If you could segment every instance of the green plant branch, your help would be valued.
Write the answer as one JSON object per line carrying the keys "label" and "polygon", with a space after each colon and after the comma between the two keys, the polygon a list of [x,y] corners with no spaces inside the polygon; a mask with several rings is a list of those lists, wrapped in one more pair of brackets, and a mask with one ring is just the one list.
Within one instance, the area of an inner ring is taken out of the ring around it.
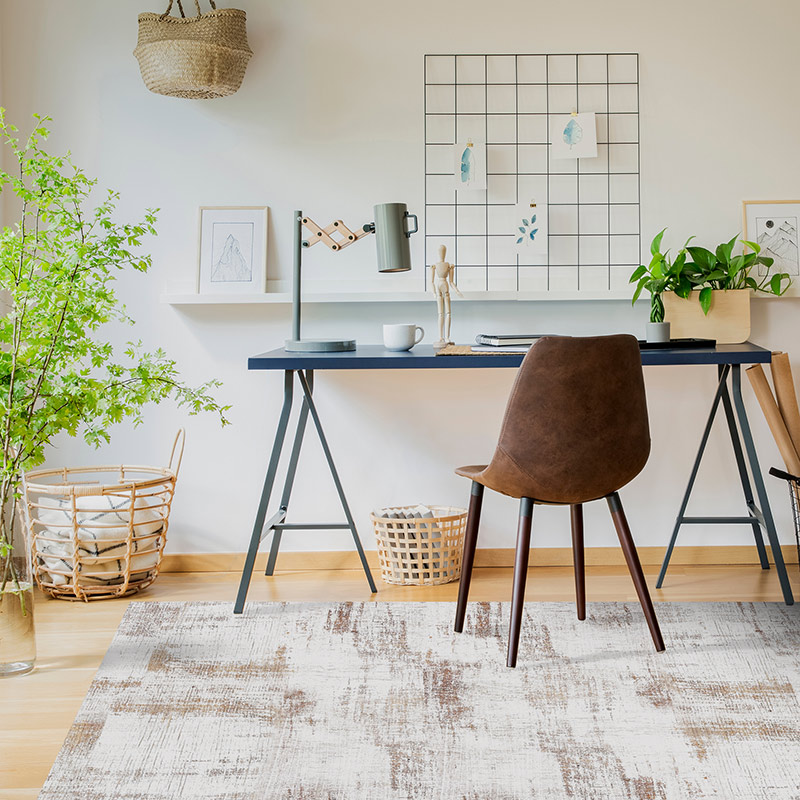
{"label": "green plant branch", "polygon": [[96,184],[66,157],[49,155],[42,147],[47,137],[46,118],[36,117],[34,128],[22,144],[0,108],[0,142],[18,163],[14,174],[0,170],[0,190],[16,195],[22,213],[17,225],[0,230],[0,290],[8,294],[8,313],[0,319],[0,390],[4,403],[0,442],[3,451],[0,484],[0,586],[19,581],[11,551],[23,472],[43,461],[47,447],[58,433],[81,434],[88,443],[97,446],[110,440],[110,428],[127,417],[139,425],[144,405],[171,398],[194,414],[210,410],[226,425],[225,407],[209,394],[219,383],[213,380],[193,389],[182,382],[175,364],[161,350],[145,353],[140,344],[127,346],[121,361],[112,344],[101,339],[101,328],[112,319],[133,324],[113,289],[117,274],[125,268],[147,273],[152,258],[139,252],[145,236],[155,235],[156,211],[148,209],[138,223],[119,223],[114,218],[119,194],[109,190],[96,206],[88,206]]}

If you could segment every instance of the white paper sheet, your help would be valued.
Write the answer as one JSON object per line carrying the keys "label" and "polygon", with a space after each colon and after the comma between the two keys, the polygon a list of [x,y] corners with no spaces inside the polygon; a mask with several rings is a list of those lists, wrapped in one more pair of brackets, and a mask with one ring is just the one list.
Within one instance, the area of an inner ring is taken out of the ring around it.
{"label": "white paper sheet", "polygon": [[589,112],[570,115],[555,115],[550,118],[550,154],[553,159],[588,158],[597,157],[597,136],[595,112]]}
{"label": "white paper sheet", "polygon": [[546,205],[532,201],[517,204],[513,211],[513,217],[511,230],[515,237],[515,246],[518,251],[541,255],[546,255],[548,251],[548,210]]}

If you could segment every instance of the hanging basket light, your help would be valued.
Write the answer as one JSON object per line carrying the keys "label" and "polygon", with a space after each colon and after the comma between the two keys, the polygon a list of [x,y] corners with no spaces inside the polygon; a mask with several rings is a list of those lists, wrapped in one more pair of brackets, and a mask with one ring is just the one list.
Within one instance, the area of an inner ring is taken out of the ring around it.
{"label": "hanging basket light", "polygon": [[207,99],[221,97],[235,93],[241,85],[247,65],[252,53],[247,41],[245,12],[237,9],[217,9],[214,0],[209,0],[212,10],[202,14],[199,0],[195,0],[197,16],[187,17],[179,0],[180,17],[169,16],[174,0],[170,0],[167,9],[163,14],[143,13],[138,16],[139,27],[138,42],[134,54],[139,63],[143,80],[148,89],[156,94],[193,99]]}

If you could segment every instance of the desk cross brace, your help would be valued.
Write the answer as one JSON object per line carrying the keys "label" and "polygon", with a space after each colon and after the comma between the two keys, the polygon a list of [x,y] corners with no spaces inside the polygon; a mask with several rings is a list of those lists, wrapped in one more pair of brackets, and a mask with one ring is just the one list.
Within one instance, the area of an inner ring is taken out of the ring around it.
{"label": "desk cross brace", "polygon": [[[234,613],[239,614],[243,611],[259,545],[272,532],[272,540],[265,574],[269,576],[273,574],[283,532],[287,530],[350,530],[371,591],[377,591],[357,530],[356,526],[332,457],[312,395],[313,389],[313,370],[285,370],[284,375],[284,401],[276,433],[235,604]],[[309,413],[315,427],[346,518],[346,523],[285,523]],[[267,520],[266,514],[275,481],[294,400],[294,378],[296,374],[304,396],[300,411],[278,511]]]}
{"label": "desk cross brace", "polygon": [[[741,393],[741,368],[739,364],[718,365],[719,382],[698,451],[659,575],[656,588],[662,587],[680,528],[684,525],[701,524],[744,524],[751,525],[762,569],[769,569],[770,565],[762,534],[762,529],[766,532],[784,598],[786,605],[792,605],[794,601],[766,491]],[[714,420],[722,403],[732,444],[748,515],[744,516],[689,516],[685,514]],[[757,494],[760,507],[756,505],[753,485]],[[729,376],[731,380],[730,391],[727,384]],[[748,471],[748,464],[752,478],[752,485]]]}

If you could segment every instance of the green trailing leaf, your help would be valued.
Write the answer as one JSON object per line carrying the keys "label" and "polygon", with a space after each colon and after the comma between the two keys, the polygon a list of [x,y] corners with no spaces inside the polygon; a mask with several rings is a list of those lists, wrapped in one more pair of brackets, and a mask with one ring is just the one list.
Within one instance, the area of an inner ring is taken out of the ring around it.
{"label": "green trailing leaf", "polygon": [[640,280],[634,292],[632,300],[633,305],[639,298],[649,279],[645,277]]}
{"label": "green trailing leaf", "polygon": [[720,244],[716,249],[716,254],[717,260],[727,267],[731,263],[732,252],[738,238],[738,234],[728,242]]}
{"label": "green trailing leaf", "polygon": [[[770,289],[773,294],[778,295],[782,295],[788,289],[792,279],[788,273],[775,273],[770,279]],[[783,281],[787,281],[786,286],[782,286]]]}
{"label": "green trailing leaf", "polygon": [[669,273],[673,276],[679,276],[682,272],[684,268],[686,260],[686,252],[684,248],[680,252],[669,269]]}
{"label": "green trailing leaf", "polygon": [[689,297],[693,287],[690,281],[683,276],[675,285],[673,289],[674,293],[678,296],[685,299],[685,298]]}
{"label": "green trailing leaf", "polygon": [[640,277],[646,273],[647,269],[644,265],[641,265],[635,269],[631,276],[629,280],[630,283],[633,283],[639,280]]}
{"label": "green trailing leaf", "polygon": [[716,255],[705,248],[697,246],[686,247],[692,257],[694,262],[701,271],[710,271],[714,269],[716,265]]}
{"label": "green trailing leaf", "polygon": [[663,277],[663,258],[654,257],[652,261],[651,260],[650,272],[655,278],[659,278]]}
{"label": "green trailing leaf", "polygon": [[759,254],[762,248],[759,244],[753,241],[746,240],[742,240],[743,244],[755,253],[756,255]]}
{"label": "green trailing leaf", "polygon": [[709,312],[711,307],[713,296],[713,289],[710,287],[705,287],[699,291],[699,302],[704,314],[707,315]]}
{"label": "green trailing leaf", "polygon": [[664,228],[654,237],[651,243],[650,251],[653,256],[659,254],[661,246],[661,242],[663,238],[666,228]]}

